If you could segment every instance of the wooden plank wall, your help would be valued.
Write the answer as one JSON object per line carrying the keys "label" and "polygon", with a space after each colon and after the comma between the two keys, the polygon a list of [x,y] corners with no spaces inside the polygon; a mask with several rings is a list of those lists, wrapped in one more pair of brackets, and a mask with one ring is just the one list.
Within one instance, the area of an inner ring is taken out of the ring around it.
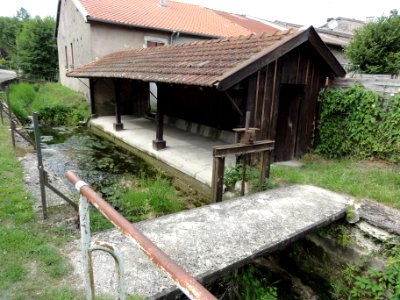
{"label": "wooden plank wall", "polygon": [[[320,90],[324,85],[326,76],[328,76],[328,67],[306,44],[292,51],[275,61],[256,73],[249,80],[249,93],[247,101],[247,109],[252,111],[252,126],[260,128],[258,139],[275,139],[277,122],[279,110],[279,97],[281,89],[288,85],[300,85],[304,86],[304,93],[302,102],[300,106],[298,128],[298,135],[295,156],[298,157],[305,153],[311,146],[318,109],[317,97]],[[255,79],[254,90],[251,89],[251,81]]]}
{"label": "wooden plank wall", "polygon": [[339,78],[335,78],[332,83],[330,87],[335,88],[349,88],[356,84],[359,84],[363,86],[367,89],[382,93],[387,96],[392,94],[396,94],[400,92],[400,78],[393,78],[389,75],[367,74],[348,74],[354,77]]}

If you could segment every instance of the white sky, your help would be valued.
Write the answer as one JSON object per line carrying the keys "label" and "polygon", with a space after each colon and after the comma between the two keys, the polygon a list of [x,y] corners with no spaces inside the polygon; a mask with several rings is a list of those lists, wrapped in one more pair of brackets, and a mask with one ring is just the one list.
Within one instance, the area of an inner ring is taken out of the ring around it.
{"label": "white sky", "polygon": [[[400,12],[400,4],[398,0],[302,0],[276,0],[272,1],[264,0],[179,0],[177,1],[196,4],[207,7],[261,18],[269,20],[279,20],[306,25],[322,26],[325,23],[327,18],[339,16],[364,20],[368,17],[379,17],[383,15],[388,15],[391,9],[398,9]],[[39,15],[42,17],[47,16],[55,16],[57,11],[57,6],[58,0],[0,0],[0,16],[13,16],[20,7],[24,7],[32,16]]]}

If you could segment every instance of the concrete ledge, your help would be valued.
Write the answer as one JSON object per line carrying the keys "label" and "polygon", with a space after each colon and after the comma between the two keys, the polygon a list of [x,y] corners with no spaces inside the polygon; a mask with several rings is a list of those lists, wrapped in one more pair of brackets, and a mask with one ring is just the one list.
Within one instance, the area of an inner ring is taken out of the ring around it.
{"label": "concrete ledge", "polygon": [[[258,257],[276,250],[323,226],[331,223],[345,216],[349,198],[345,196],[312,186],[291,186],[251,195],[232,200],[205,206],[138,223],[135,226],[180,265],[199,280],[208,282],[228,271],[239,267]],[[128,293],[153,298],[171,296],[178,292],[172,281],[153,265],[147,257],[130,241],[117,230],[111,230],[94,235],[93,239],[114,243],[121,251],[124,259],[125,276]],[[112,259],[102,254],[95,253],[94,257],[95,285],[97,293],[114,294],[116,286]],[[69,245],[69,257],[74,267],[76,275],[83,279],[79,239]]]}
{"label": "concrete ledge", "polygon": [[201,124],[196,123],[181,119],[176,118],[166,115],[164,117],[164,123],[179,129],[208,138],[217,139],[229,144],[236,143],[236,136],[234,132],[223,130],[219,130],[215,128]]}

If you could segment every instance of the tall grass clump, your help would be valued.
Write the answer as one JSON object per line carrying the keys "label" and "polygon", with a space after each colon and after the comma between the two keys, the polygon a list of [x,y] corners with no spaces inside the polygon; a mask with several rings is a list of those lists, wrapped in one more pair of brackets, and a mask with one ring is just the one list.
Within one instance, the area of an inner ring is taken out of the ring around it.
{"label": "tall grass clump", "polygon": [[45,126],[60,126],[67,125],[72,126],[76,125],[80,122],[88,119],[90,115],[88,105],[83,96],[57,83],[52,83],[48,82],[43,84],[35,84],[21,83],[12,85],[10,90],[11,106],[13,111],[19,120],[24,124],[29,122],[29,116],[34,112],[38,113],[41,124]]}
{"label": "tall grass clump", "polygon": [[184,205],[179,200],[174,189],[168,180],[158,177],[154,179],[143,179],[141,180],[138,188],[128,191],[122,198],[122,203],[120,203],[121,210],[125,217],[131,222],[135,222],[150,218],[157,217],[166,214],[177,212],[183,209]]}

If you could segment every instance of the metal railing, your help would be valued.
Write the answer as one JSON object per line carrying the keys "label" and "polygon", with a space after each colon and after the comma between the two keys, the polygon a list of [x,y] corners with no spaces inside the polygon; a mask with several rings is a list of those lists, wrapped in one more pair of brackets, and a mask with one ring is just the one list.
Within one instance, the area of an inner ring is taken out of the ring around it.
{"label": "metal railing", "polygon": [[153,243],[141,232],[121,215],[84,182],[76,175],[73,172],[69,171],[64,175],[75,187],[80,194],[80,217],[81,239],[82,250],[84,261],[85,284],[87,295],[87,299],[94,299],[94,281],[92,259],[91,253],[95,250],[99,250],[106,251],[112,254],[116,262],[119,272],[120,279],[119,284],[119,295],[120,299],[125,299],[125,295],[122,270],[122,261],[120,256],[114,247],[108,244],[98,242],[91,246],[90,241],[90,229],[89,202],[98,210],[127,237],[135,243],[149,258],[152,262],[170,278],[171,278],[182,292],[191,299],[212,300],[217,300],[214,296],[165,253]]}
{"label": "metal railing", "polygon": [[45,169],[43,162],[41,143],[41,136],[39,128],[38,114],[33,112],[32,117],[34,127],[35,143],[36,152],[37,158],[37,165],[39,173],[39,179],[42,207],[43,215],[44,219],[48,218],[47,204],[46,197],[46,187],[74,208],[75,211],[78,212],[78,205],[70,199],[54,186],[50,183],[47,172]]}

